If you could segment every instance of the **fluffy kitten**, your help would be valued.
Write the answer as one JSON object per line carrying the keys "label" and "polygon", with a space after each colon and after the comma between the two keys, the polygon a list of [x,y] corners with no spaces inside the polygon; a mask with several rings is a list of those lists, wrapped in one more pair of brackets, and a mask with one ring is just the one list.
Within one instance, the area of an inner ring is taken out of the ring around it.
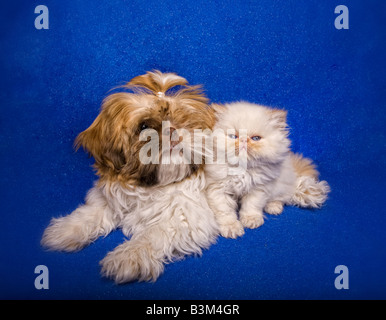
{"label": "fluffy kitten", "polygon": [[[270,214],[279,215],[283,210],[283,205],[296,205],[300,207],[318,208],[324,203],[330,190],[329,186],[326,181],[318,181],[319,174],[311,160],[291,152],[286,121],[286,111],[245,102],[239,102],[223,105],[212,105],[218,110],[218,119],[214,134],[217,140],[217,161],[213,164],[207,164],[205,168],[207,183],[207,194],[208,202],[215,214],[221,233],[225,237],[235,238],[244,234],[244,227],[251,228],[256,228],[264,224],[263,211]],[[225,161],[220,161],[221,155],[225,156]],[[238,221],[237,212],[239,204],[240,208]]]}

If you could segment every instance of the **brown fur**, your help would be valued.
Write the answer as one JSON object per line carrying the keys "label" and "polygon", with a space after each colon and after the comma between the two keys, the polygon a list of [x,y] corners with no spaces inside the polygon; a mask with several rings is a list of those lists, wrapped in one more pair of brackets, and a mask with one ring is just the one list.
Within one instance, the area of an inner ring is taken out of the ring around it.
{"label": "brown fur", "polygon": [[[76,150],[81,146],[95,159],[96,174],[100,177],[100,182],[113,181],[118,181],[126,185],[152,186],[157,184],[158,164],[142,164],[139,159],[139,151],[148,142],[139,140],[139,135],[143,124],[157,131],[160,138],[160,149],[162,145],[162,121],[169,121],[174,128],[183,128],[188,130],[201,129],[213,129],[215,118],[213,109],[208,106],[208,100],[203,93],[200,86],[188,86],[185,79],[174,74],[163,74],[157,70],[134,78],[124,87],[131,89],[136,93],[122,92],[112,94],[105,99],[102,105],[101,112],[89,128],[79,134],[75,141]],[[185,87],[169,95],[159,96],[159,92],[164,93],[177,84]],[[200,166],[193,165],[187,175],[197,170]]]}
{"label": "brown fur", "polygon": [[317,179],[319,175],[319,173],[316,168],[315,164],[313,163],[311,159],[305,158],[302,155],[293,153],[291,151],[290,156],[291,160],[296,173],[298,177],[304,176],[308,176]]}
{"label": "brown fur", "polygon": [[146,74],[138,76],[132,79],[126,86],[129,87],[140,87],[148,89],[152,93],[162,92],[164,93],[171,88],[178,85],[183,86],[187,85],[188,82],[183,77],[176,78],[172,78],[167,81],[163,82],[161,78],[163,74],[157,70],[155,71],[146,73]]}

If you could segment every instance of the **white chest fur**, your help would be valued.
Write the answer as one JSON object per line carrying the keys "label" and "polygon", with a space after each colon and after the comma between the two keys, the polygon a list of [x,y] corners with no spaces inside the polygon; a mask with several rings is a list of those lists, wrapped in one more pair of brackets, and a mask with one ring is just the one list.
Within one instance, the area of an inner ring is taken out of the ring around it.
{"label": "white chest fur", "polygon": [[107,201],[121,221],[120,226],[124,234],[128,236],[145,232],[151,232],[152,227],[162,228],[167,233],[171,236],[176,236],[191,237],[190,241],[197,244],[202,247],[207,247],[214,239],[218,232],[213,213],[207,203],[204,192],[205,184],[205,180],[204,173],[197,173],[197,174],[180,182],[167,185],[168,186],[153,188],[144,188],[140,187],[132,188],[125,188],[118,184],[114,184],[104,190]]}

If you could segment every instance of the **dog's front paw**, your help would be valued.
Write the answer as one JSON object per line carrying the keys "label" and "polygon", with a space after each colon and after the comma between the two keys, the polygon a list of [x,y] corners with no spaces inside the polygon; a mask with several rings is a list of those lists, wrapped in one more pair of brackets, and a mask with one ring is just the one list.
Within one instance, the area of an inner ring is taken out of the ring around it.
{"label": "dog's front paw", "polygon": [[240,222],[240,221],[237,220],[231,223],[225,224],[220,225],[220,232],[223,237],[228,238],[232,238],[234,239],[244,234],[244,230],[243,226]]}
{"label": "dog's front paw", "polygon": [[108,253],[104,259],[100,262],[102,275],[115,281],[115,283],[120,284],[126,283],[138,280],[139,281],[155,281],[163,271],[164,267],[162,261],[155,259],[151,253],[152,249],[144,247],[132,246],[128,243],[124,243],[116,248],[116,249]]}
{"label": "dog's front paw", "polygon": [[80,250],[88,244],[87,239],[83,233],[82,227],[67,217],[52,219],[49,226],[45,230],[43,236],[41,240],[41,245],[46,248],[50,250],[63,251],[68,252],[72,252]]}
{"label": "dog's front paw", "polygon": [[244,214],[240,214],[240,221],[243,226],[247,228],[254,229],[260,227],[264,222],[264,218],[262,214],[256,214],[252,215]]}
{"label": "dog's front paw", "polygon": [[278,201],[272,201],[267,203],[264,209],[265,212],[272,215],[278,215],[282,213],[283,211],[283,206],[282,202]]}

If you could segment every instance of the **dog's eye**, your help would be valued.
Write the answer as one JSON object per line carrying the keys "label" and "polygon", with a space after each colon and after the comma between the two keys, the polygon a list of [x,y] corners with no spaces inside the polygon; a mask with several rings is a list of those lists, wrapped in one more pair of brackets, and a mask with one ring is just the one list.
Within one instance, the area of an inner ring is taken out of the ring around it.
{"label": "dog's eye", "polygon": [[228,137],[232,139],[237,139],[238,138],[237,135],[233,134],[229,134]]}
{"label": "dog's eye", "polygon": [[250,138],[254,141],[258,141],[262,138],[259,136],[254,136]]}
{"label": "dog's eye", "polygon": [[150,128],[149,124],[145,122],[143,122],[139,124],[137,128],[137,134],[140,135],[142,131],[143,131]]}
{"label": "dog's eye", "polygon": [[141,123],[139,127],[140,131],[144,130],[149,128],[149,126],[145,123]]}

